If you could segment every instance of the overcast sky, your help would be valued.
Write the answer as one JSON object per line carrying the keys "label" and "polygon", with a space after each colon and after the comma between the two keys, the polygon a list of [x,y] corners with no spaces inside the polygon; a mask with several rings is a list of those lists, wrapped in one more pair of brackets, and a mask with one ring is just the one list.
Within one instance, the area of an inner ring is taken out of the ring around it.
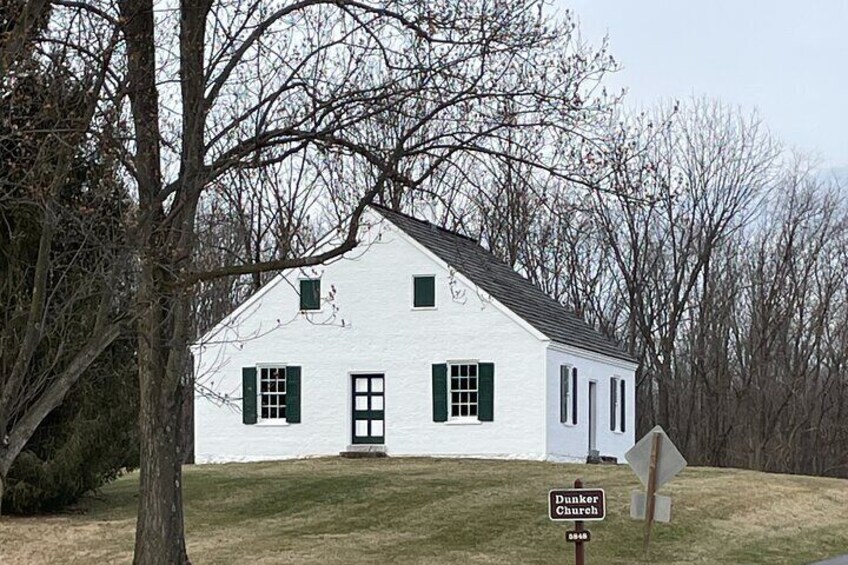
{"label": "overcast sky", "polygon": [[824,167],[848,168],[848,0],[702,0],[555,0],[557,10],[572,9],[578,17],[583,37],[595,44],[605,35],[609,35],[611,50],[624,68],[609,82],[615,87],[627,86],[629,105],[649,106],[660,100],[707,95],[748,110],[756,108],[770,129],[790,147],[819,156]]}

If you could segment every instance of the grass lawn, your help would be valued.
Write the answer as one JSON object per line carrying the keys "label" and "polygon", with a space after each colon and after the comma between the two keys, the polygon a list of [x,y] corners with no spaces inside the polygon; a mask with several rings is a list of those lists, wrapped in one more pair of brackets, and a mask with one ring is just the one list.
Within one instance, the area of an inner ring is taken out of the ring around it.
{"label": "grass lawn", "polygon": [[[629,520],[629,493],[640,486],[628,467],[563,465],[535,462],[409,459],[347,460],[332,458],[284,462],[186,467],[184,483],[188,548],[194,563],[397,564],[534,564],[573,563],[573,549],[563,540],[570,523],[552,523],[546,518],[548,489],[569,486],[578,475],[589,486],[607,490],[607,520],[588,524],[594,539],[588,544],[587,561],[592,564],[670,563],[804,563],[848,551],[848,481],[708,468],[688,468],[660,492],[673,497],[672,524],[656,524],[650,556],[642,554],[643,523]],[[0,522],[0,562],[4,564],[130,562],[136,505],[137,474],[131,474],[106,487],[98,496],[86,500],[75,513],[35,518],[4,517]]]}

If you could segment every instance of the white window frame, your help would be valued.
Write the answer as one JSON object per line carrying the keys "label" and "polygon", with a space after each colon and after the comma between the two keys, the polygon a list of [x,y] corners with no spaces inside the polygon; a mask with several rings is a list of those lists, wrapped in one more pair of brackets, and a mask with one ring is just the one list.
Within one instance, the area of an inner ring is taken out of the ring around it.
{"label": "white window frame", "polygon": [[621,383],[625,380],[623,378],[617,375],[612,375],[612,381],[613,385],[610,393],[614,402],[614,412],[616,420],[614,428],[611,431],[618,434],[623,434],[624,432],[622,428],[623,421],[626,414],[623,414],[621,409],[622,405]]}
{"label": "white window frame", "polygon": [[[573,415],[574,399],[573,401],[575,379],[573,375],[573,365],[567,364],[561,364],[559,368],[559,419],[561,424],[572,428],[578,424],[573,421]],[[563,386],[563,382],[567,383],[567,391]]]}
{"label": "white window frame", "polygon": [[[447,396],[448,422],[470,422],[479,423],[480,381],[479,360],[458,360],[447,362]],[[464,376],[460,374],[457,376],[460,380],[464,378],[469,379],[474,377],[476,385],[473,389],[469,388],[465,389],[461,388],[456,391],[459,394],[474,394],[476,399],[473,403],[460,401],[458,405],[460,408],[464,405],[469,407],[466,415],[453,415],[453,410],[454,404],[453,397],[454,391],[452,387],[453,382],[452,371],[452,367],[463,367],[461,366],[474,367],[475,376],[471,377],[469,369],[469,375]],[[471,414],[472,405],[475,413]]]}
{"label": "white window frame", "polygon": [[287,365],[280,363],[264,363],[256,366],[257,372],[257,381],[256,385],[257,395],[257,424],[274,425],[288,425],[287,420],[287,415],[283,417],[263,417],[262,412],[262,401],[263,397],[262,384],[262,379],[263,371],[268,371],[274,369],[283,371],[283,381],[284,392],[265,393],[268,395],[272,394],[276,397],[285,396],[284,404],[276,406],[278,411],[281,406],[287,412],[287,392],[288,387],[287,378]]}
{"label": "white window frame", "polygon": [[[410,280],[411,309],[417,311],[435,310],[438,308],[437,275],[434,273],[414,273]],[[434,297],[433,306],[415,306],[415,278],[426,278],[432,278],[434,283]]]}

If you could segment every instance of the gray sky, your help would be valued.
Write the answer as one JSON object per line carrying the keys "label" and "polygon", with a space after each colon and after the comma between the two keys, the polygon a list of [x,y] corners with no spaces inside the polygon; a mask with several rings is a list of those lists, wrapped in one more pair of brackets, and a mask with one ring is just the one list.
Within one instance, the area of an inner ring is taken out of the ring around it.
{"label": "gray sky", "polygon": [[578,17],[583,38],[595,45],[608,33],[612,52],[623,67],[608,83],[615,87],[627,86],[629,104],[637,107],[653,105],[656,101],[706,95],[749,110],[756,108],[767,125],[787,146],[820,157],[823,167],[848,168],[848,0],[701,0],[554,0],[557,10],[572,9]]}

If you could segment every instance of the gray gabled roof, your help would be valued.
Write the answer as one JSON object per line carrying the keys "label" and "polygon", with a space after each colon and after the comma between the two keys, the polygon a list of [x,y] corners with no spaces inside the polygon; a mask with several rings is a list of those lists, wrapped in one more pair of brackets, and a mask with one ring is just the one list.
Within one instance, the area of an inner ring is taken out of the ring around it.
{"label": "gray gabled roof", "polygon": [[552,341],[634,363],[635,359],[612,341],[589,325],[470,238],[421,220],[375,205],[371,205],[377,212],[524,320]]}

